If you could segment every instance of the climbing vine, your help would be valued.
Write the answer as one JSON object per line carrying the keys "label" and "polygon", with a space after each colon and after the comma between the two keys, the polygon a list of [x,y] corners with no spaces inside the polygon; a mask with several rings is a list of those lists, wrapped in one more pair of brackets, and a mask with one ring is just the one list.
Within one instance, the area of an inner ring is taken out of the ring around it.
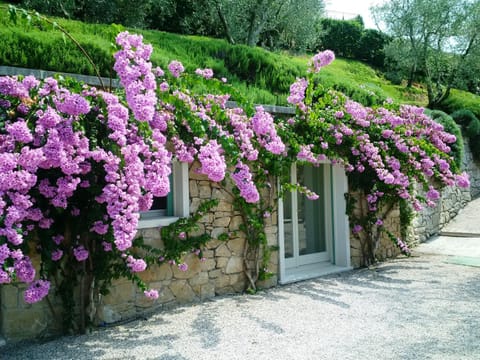
{"label": "climbing vine", "polygon": [[[107,293],[113,279],[125,277],[135,282],[149,299],[158,299],[158,290],[148,288],[138,275],[150,266],[167,262],[186,272],[189,265],[182,261],[184,253],[195,252],[201,259],[203,247],[210,238],[209,234],[192,235],[199,219],[218,205],[214,200],[203,203],[194,214],[160,229],[164,249],[157,249],[136,236],[140,213],[151,208],[154,198],[166,196],[170,191],[170,174],[173,161],[198,164],[196,171],[233,194],[235,210],[240,212],[244,222],[238,230],[245,234],[244,268],[250,291],[256,291],[258,282],[269,277],[268,265],[271,249],[265,231],[266,220],[276,211],[277,196],[288,191],[299,191],[313,201],[319,196],[302,184],[289,184],[288,172],[294,162],[316,166],[326,161],[344,167],[349,175],[351,188],[359,192],[366,202],[359,202],[360,212],[350,200],[348,207],[352,231],[362,242],[367,263],[373,262],[384,220],[398,201],[408,200],[416,211],[424,204],[433,205],[440,195],[432,184],[469,186],[467,176],[459,171],[449,153],[455,138],[423,113],[423,109],[389,102],[378,108],[367,108],[322,85],[315,75],[334,59],[333,52],[326,51],[316,55],[306,76],[293,83],[288,101],[296,107],[296,115],[288,119],[275,119],[260,106],[255,108],[242,100],[224,79],[216,79],[211,69],[199,69],[188,75],[180,61],[172,61],[165,70],[149,62],[153,47],[143,43],[142,36],[122,32],[117,37],[114,69],[123,88],[113,91],[100,90],[74,81],[51,78],[42,81],[29,77],[0,77],[0,283],[22,282],[29,285],[23,296],[28,304],[47,298],[52,282],[66,305],[66,327],[83,333],[94,316],[101,295]],[[386,232],[404,253],[409,251],[404,241]],[[41,267],[36,270],[30,257],[35,252],[41,256]],[[427,193],[425,199],[414,192],[415,184],[421,184]],[[77,328],[73,309],[76,304],[81,311]],[[227,107],[232,93],[238,106]],[[79,297],[72,301],[75,288],[80,288]]]}

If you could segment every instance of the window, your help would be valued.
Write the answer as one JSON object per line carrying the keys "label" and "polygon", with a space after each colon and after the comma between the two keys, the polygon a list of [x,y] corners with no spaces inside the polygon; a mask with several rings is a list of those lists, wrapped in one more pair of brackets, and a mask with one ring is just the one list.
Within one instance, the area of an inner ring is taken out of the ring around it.
{"label": "window", "polygon": [[146,212],[141,213],[138,229],[152,228],[160,226],[165,226],[177,220],[181,217],[185,217],[189,215],[189,188],[188,167],[187,163],[174,162],[172,169],[172,173],[170,177],[171,191],[166,197],[155,198],[151,210]]}

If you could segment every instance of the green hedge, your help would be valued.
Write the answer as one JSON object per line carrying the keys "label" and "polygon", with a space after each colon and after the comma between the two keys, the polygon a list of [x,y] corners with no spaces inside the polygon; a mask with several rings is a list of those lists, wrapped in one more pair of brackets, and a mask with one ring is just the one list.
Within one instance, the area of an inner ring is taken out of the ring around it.
{"label": "green hedge", "polygon": [[[241,45],[233,46],[222,40],[193,36],[183,36],[163,32],[134,29],[127,29],[131,32],[139,32],[143,34],[146,42],[153,44],[152,62],[165,68],[172,59],[180,60],[189,71],[210,66],[218,77],[225,77],[236,86],[241,83],[246,83],[238,87],[246,91],[245,96],[257,102],[266,99],[285,104],[290,85],[306,68],[306,61],[296,61],[287,56],[269,52],[260,48],[254,48]],[[64,38],[61,32],[45,24],[34,22],[30,25],[21,21],[16,25],[9,21],[7,11],[3,8],[0,13],[0,64],[89,75],[94,75],[94,70],[82,54],[70,40]],[[58,23],[77,39],[90,55],[100,70],[102,76],[110,76],[113,60],[112,56],[114,36],[124,28],[117,25],[88,24],[77,21],[57,19]]]}
{"label": "green hedge", "polygon": [[458,110],[452,113],[451,116],[456,122],[458,124],[462,127],[463,131],[469,140],[469,145],[473,156],[475,160],[480,160],[480,121],[473,112],[467,109],[461,109],[463,110]]}
{"label": "green hedge", "polygon": [[464,145],[463,138],[460,126],[456,123],[452,117],[443,111],[426,109],[425,112],[428,115],[434,120],[439,123],[443,125],[445,131],[452,134],[456,136],[456,142],[450,145],[452,152],[452,156],[454,157],[456,165],[460,168],[462,167],[464,149]]}
{"label": "green hedge", "polygon": [[480,97],[471,93],[466,92],[460,90],[452,89],[450,96],[440,104],[439,109],[449,114],[453,113],[458,110],[469,110],[478,118],[480,118]]}

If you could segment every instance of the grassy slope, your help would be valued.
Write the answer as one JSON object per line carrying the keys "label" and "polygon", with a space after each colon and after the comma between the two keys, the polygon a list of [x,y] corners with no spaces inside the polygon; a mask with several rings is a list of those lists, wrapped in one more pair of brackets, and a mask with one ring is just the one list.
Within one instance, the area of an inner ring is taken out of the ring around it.
{"label": "grassy slope", "polygon": [[[151,43],[154,48],[152,63],[165,67],[172,60],[180,60],[190,72],[199,67],[211,67],[218,77],[224,77],[253,102],[271,104],[285,104],[289,85],[298,76],[302,76],[307,67],[308,56],[294,57],[286,54],[274,53],[258,48],[250,48],[243,46],[232,46],[223,40],[194,36],[185,36],[149,30],[128,29],[129,31],[142,33],[146,42]],[[81,58],[81,54],[71,43],[64,41],[60,32],[44,26],[30,26],[24,23],[12,24],[8,19],[8,14],[4,6],[0,11],[0,42],[4,44],[0,49],[0,64],[29,67],[39,67],[43,69],[93,74],[92,68]],[[364,103],[373,103],[367,97],[371,91],[378,95],[374,97],[377,102],[389,97],[397,102],[421,105],[426,105],[426,93],[421,87],[408,90],[401,86],[395,85],[384,79],[380,73],[360,62],[338,58],[334,63],[321,71],[321,79],[327,85],[336,87]],[[113,52],[112,42],[121,27],[109,25],[88,24],[76,21],[57,19],[58,23],[64,27],[91,52],[95,60],[103,70],[103,75],[107,75],[112,62],[110,57]],[[455,97],[467,97],[470,102],[478,103],[478,97],[455,90]]]}

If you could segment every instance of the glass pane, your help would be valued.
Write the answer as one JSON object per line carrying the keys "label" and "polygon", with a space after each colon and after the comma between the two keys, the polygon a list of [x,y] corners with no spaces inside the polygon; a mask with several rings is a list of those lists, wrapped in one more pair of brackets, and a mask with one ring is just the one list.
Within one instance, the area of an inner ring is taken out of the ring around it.
{"label": "glass pane", "polygon": [[292,197],[291,192],[286,192],[283,197],[284,227],[284,238],[285,254],[285,258],[289,258],[293,257],[293,233],[292,210]]}
{"label": "glass pane", "polygon": [[298,166],[297,175],[299,184],[302,184],[320,196],[317,200],[308,200],[304,194],[298,194],[298,199],[299,255],[306,255],[326,251],[325,227],[325,201],[324,180],[325,164],[318,167],[306,166]]}

